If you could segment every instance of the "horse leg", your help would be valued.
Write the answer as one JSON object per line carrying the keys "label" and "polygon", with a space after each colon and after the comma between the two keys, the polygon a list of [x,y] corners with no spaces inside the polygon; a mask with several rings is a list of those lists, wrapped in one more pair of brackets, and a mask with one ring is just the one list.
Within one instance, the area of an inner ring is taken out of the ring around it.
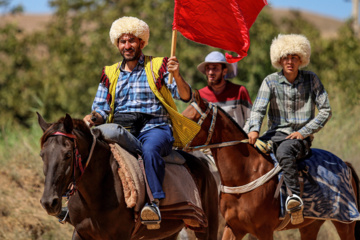
{"label": "horse leg", "polygon": [[310,224],[300,228],[299,229],[301,237],[301,240],[312,240],[312,239],[316,240],[318,233],[320,229],[320,228],[325,221],[323,220],[316,220]]}
{"label": "horse leg", "polygon": [[185,240],[196,239],[194,231],[187,228],[183,228],[180,232],[178,236],[178,240]]}
{"label": "horse leg", "polygon": [[343,223],[336,221],[332,221],[338,233],[341,240],[354,240],[355,238],[355,228],[356,222],[348,223],[350,224]]}
{"label": "horse leg", "polygon": [[224,229],[223,236],[222,235],[222,240],[236,240],[235,236],[232,231],[232,229],[228,226],[226,225]]}
{"label": "horse leg", "polygon": [[84,238],[81,238],[81,237],[74,228],[72,239],[73,240],[81,240]]}

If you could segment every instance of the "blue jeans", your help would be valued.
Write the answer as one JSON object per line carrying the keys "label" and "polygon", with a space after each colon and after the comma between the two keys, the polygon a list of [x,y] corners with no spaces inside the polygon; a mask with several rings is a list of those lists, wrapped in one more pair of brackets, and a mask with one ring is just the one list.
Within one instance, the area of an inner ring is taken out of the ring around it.
{"label": "blue jeans", "polygon": [[141,142],[137,139],[124,128],[120,125],[113,123],[108,123],[100,125],[99,125],[94,128],[99,129],[100,129],[104,136],[109,139],[116,141],[119,145],[129,152],[135,156],[139,153],[141,153],[141,149],[142,147]]}
{"label": "blue jeans", "polygon": [[144,161],[145,170],[150,188],[154,198],[157,199],[161,199],[165,198],[165,194],[163,191],[162,186],[165,174],[165,162],[162,157],[164,157],[170,154],[172,150],[172,146],[174,141],[171,128],[167,125],[162,125],[140,133],[138,138],[142,144],[142,157]]}
{"label": "blue jeans", "polygon": [[171,128],[167,125],[159,126],[143,132],[140,132],[139,136],[136,138],[120,125],[112,123],[106,123],[95,127],[101,130],[104,136],[117,142],[125,149],[136,156],[137,153],[142,152],[142,156],[149,186],[155,199],[161,199],[165,198],[165,193],[163,192],[162,185],[165,174],[165,163],[162,157],[169,155],[171,153],[174,140]]}

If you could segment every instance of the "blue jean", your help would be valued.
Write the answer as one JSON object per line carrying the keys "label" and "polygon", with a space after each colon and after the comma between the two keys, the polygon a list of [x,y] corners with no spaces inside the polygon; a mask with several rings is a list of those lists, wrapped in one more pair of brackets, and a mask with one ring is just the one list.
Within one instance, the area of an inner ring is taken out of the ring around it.
{"label": "blue jean", "polygon": [[150,188],[154,198],[157,199],[161,199],[165,198],[165,194],[163,191],[162,186],[165,174],[165,162],[162,157],[169,155],[171,153],[174,140],[171,128],[167,125],[162,125],[140,133],[138,138],[142,144],[142,157],[144,161],[145,170]]}
{"label": "blue jean", "polygon": [[152,193],[155,199],[161,199],[165,198],[165,193],[163,192],[162,185],[165,174],[165,163],[162,157],[169,155],[171,152],[174,140],[171,128],[167,125],[159,126],[140,133],[138,137],[136,138],[120,125],[112,123],[108,123],[97,126],[96,128],[101,130],[104,136],[117,142],[126,150],[135,155],[141,150],[148,182]]}
{"label": "blue jean", "polygon": [[100,129],[104,136],[109,139],[116,141],[119,145],[129,152],[135,156],[141,151],[142,146],[140,141],[138,140],[124,128],[120,125],[113,123],[108,123],[100,125],[99,125],[94,128],[99,129]]}

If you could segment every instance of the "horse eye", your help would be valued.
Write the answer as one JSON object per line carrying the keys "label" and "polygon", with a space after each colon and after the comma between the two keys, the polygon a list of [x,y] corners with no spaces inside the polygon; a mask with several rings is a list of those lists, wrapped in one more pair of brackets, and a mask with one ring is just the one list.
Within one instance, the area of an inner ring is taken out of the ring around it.
{"label": "horse eye", "polygon": [[72,155],[71,151],[68,151],[65,156],[67,157],[65,158],[71,158],[72,156]]}

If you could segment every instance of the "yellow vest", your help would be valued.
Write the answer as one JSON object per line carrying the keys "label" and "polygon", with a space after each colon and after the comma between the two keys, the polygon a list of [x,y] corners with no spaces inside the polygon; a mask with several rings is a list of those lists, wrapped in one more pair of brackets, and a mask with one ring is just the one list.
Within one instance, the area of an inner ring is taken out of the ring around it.
{"label": "yellow vest", "polygon": [[[193,139],[200,130],[200,125],[189,119],[185,117],[177,111],[176,105],[172,97],[170,90],[164,84],[159,91],[156,86],[155,81],[159,76],[158,73],[163,61],[163,57],[157,57],[145,56],[145,70],[150,88],[158,99],[163,105],[166,109],[170,116],[172,124],[173,130],[173,134],[175,141],[173,146],[183,148],[187,143]],[[109,79],[110,82],[109,91],[112,97],[112,100],[110,104],[110,108],[111,110],[108,117],[108,122],[113,122],[116,85],[118,79],[120,74],[120,70],[121,62],[114,64],[110,66],[105,66],[105,73]]]}

